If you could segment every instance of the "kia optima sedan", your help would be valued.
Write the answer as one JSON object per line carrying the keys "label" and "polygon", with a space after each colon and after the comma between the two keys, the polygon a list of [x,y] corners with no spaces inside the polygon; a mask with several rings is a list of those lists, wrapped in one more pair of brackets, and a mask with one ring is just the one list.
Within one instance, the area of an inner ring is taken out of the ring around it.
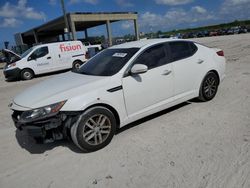
{"label": "kia optima sedan", "polygon": [[225,76],[225,60],[223,51],[219,49],[209,48],[203,45],[191,41],[174,39],[154,39],[131,42],[122,44],[111,47],[101,52],[82,65],[77,72],[69,72],[61,74],[30,87],[14,98],[10,106],[13,111],[12,117],[17,129],[25,131],[34,138],[38,142],[46,143],[67,138],[71,139],[81,150],[88,151],[95,151],[100,149],[109,144],[114,135],[118,129],[132,122],[149,115],[194,98],[198,98],[202,101],[208,101],[214,98],[217,92],[218,86]]}

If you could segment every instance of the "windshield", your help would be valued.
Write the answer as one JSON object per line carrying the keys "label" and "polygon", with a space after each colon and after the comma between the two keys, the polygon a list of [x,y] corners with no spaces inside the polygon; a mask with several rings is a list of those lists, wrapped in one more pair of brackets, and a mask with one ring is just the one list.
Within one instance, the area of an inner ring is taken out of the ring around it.
{"label": "windshield", "polygon": [[24,52],[21,56],[21,58],[23,58],[27,56],[34,48],[33,46],[32,48],[30,48]]}
{"label": "windshield", "polygon": [[139,49],[140,48],[127,48],[125,49],[107,49],[101,52],[92,58],[88,61],[79,69],[78,73],[82,74],[100,76],[111,76],[117,73]]}

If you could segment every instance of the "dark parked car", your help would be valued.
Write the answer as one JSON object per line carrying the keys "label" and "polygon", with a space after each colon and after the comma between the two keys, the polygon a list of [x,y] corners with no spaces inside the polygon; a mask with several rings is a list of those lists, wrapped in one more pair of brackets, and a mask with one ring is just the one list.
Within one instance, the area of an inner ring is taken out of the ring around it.
{"label": "dark parked car", "polygon": [[241,26],[239,30],[239,34],[243,33],[247,33],[248,31],[246,27],[247,26]]}
{"label": "dark parked car", "polygon": [[217,31],[218,33],[218,35],[226,35],[227,31],[227,29],[221,29]]}
{"label": "dark parked car", "polygon": [[209,36],[218,36],[218,32],[216,31],[210,31]]}
{"label": "dark parked car", "polygon": [[234,34],[234,30],[233,29],[229,29],[226,34],[229,35],[230,35]]}
{"label": "dark parked car", "polygon": [[200,32],[199,32],[196,34],[198,38],[205,37],[205,35],[203,31],[202,31]]}

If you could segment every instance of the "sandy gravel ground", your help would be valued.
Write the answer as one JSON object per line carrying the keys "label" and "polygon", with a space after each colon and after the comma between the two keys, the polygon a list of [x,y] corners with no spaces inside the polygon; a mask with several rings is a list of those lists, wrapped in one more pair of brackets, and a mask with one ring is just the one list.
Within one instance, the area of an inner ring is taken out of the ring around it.
{"label": "sandy gravel ground", "polygon": [[26,135],[16,131],[10,117],[11,113],[7,106],[13,96],[31,85],[47,78],[49,76],[37,78],[31,81],[5,82],[1,72],[0,77],[0,188],[44,188],[63,187],[78,188],[97,187],[102,188],[106,187],[119,188],[127,187],[176,188],[250,188],[250,182],[250,50],[250,34],[194,39],[211,47],[218,47],[224,49],[227,60],[226,78],[220,86],[218,93],[215,99],[208,103],[188,102],[145,119],[131,126],[126,130],[119,133],[105,149],[92,153],[82,153],[71,143],[63,141],[47,145],[37,145]]}

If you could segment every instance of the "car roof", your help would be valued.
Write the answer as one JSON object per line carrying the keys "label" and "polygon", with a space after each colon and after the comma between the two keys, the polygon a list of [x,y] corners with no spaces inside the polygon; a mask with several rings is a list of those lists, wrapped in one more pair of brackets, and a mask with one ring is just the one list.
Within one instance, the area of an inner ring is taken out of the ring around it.
{"label": "car roof", "polygon": [[160,43],[174,41],[187,41],[189,40],[177,39],[144,39],[146,40],[141,40],[129,42],[124,43],[110,47],[110,49],[127,48],[140,48],[144,47],[149,46]]}

